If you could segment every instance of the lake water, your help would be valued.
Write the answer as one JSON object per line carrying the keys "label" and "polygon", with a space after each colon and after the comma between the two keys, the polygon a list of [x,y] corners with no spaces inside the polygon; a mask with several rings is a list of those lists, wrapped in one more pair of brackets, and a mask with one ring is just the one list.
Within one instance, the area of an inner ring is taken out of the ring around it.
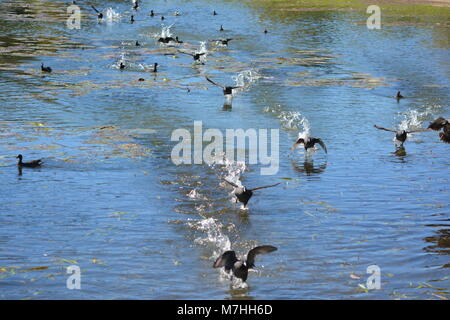
{"label": "lake water", "polygon": [[[433,15],[385,14],[381,30],[368,30],[365,10],[311,10],[300,12],[273,11],[241,1],[143,1],[136,12],[129,1],[90,1],[106,14],[103,22],[99,23],[93,10],[81,1],[81,30],[66,28],[68,1],[4,1],[0,2],[0,265],[0,299],[437,299],[448,298],[450,287],[450,202],[450,145],[441,142],[436,131],[412,134],[405,143],[405,152],[395,152],[394,134],[373,128],[374,124],[390,128],[412,129],[426,126],[439,115],[450,119],[449,38],[448,9]],[[202,121],[203,129],[279,129],[279,170],[273,175],[261,175],[262,164],[237,163],[228,158],[217,164],[175,165],[171,159],[173,131],[182,127],[193,133],[195,121]],[[221,252],[233,248],[241,256],[256,245],[273,244],[279,250],[256,258],[256,269],[250,273],[246,286],[234,283],[212,264]],[[247,208],[233,202],[232,188],[222,183],[225,178],[253,187],[282,182],[274,188],[256,191]],[[320,147],[306,157],[302,148],[289,152],[299,133],[307,129],[326,143],[328,155]],[[206,81],[205,76],[225,85],[246,84],[233,98],[231,109],[225,105],[222,90]],[[77,264],[81,271],[81,290],[68,290],[66,267]],[[42,168],[17,170],[15,155],[24,154],[24,161],[43,158]],[[368,266],[379,266],[381,289],[368,289]],[[157,43],[163,26],[185,43],[164,45]],[[198,51],[204,40],[207,54],[203,65],[177,50]],[[233,37],[226,47],[207,40]],[[53,69],[52,73],[41,73],[41,62]],[[157,76],[150,72],[155,62],[159,63]],[[394,96],[399,89],[406,98],[399,101]],[[149,17],[151,8],[158,15]]]}

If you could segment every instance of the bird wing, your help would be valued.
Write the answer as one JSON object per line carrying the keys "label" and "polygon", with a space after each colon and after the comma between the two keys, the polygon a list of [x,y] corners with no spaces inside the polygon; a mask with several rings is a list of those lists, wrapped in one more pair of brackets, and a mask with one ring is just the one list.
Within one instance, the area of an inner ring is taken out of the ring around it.
{"label": "bird wing", "polygon": [[98,13],[100,13],[100,11],[96,9],[93,5],[90,6]]}
{"label": "bird wing", "polygon": [[268,188],[276,186],[280,184],[280,182],[272,185],[263,186],[254,188],[251,189],[251,191],[259,190],[258,189]]}
{"label": "bird wing", "polygon": [[277,248],[273,246],[267,245],[262,245],[264,246],[259,246],[252,249],[248,252],[247,257],[246,264],[248,268],[250,268],[254,267],[254,263],[256,255],[259,254],[263,254],[272,252],[277,250]]}
{"label": "bird wing", "polygon": [[229,181],[226,179],[223,180],[225,181],[229,184],[236,188],[241,188],[239,186],[234,183]]}
{"label": "bird wing", "polygon": [[193,57],[195,55],[193,54],[185,51],[179,50],[177,51],[181,53],[187,54]]}
{"label": "bird wing", "polygon": [[218,257],[213,265],[213,268],[219,268],[224,266],[228,267],[232,265],[237,261],[235,251],[227,251],[222,254],[222,255]]}
{"label": "bird wing", "polygon": [[294,143],[291,149],[291,152],[295,150],[299,145],[303,143],[304,145],[304,140],[303,138],[299,138],[296,142],[297,143]]}
{"label": "bird wing", "polygon": [[319,143],[320,146],[324,149],[325,153],[327,153],[327,149],[323,141],[319,138],[314,138],[312,139],[314,143]]}
{"label": "bird wing", "polygon": [[215,85],[224,89],[225,89],[225,87],[217,83],[210,79],[206,76],[205,75],[206,80],[213,84],[214,85]]}
{"label": "bird wing", "polygon": [[405,132],[409,134],[410,133],[421,132],[430,131],[430,129],[426,128],[421,128],[419,129],[409,130]]}
{"label": "bird wing", "polygon": [[373,126],[378,129],[387,131],[394,132],[395,132],[396,134],[397,130],[391,129],[386,128],[375,125]]}
{"label": "bird wing", "polygon": [[438,118],[429,124],[428,128],[437,131],[441,129],[441,128],[445,126],[446,123],[448,123],[448,120],[447,120],[442,117],[440,117]]}

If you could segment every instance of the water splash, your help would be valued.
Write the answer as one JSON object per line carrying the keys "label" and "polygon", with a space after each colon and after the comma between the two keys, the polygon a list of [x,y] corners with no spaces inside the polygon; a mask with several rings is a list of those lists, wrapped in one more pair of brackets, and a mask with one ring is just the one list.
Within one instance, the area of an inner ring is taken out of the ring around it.
{"label": "water splash", "polygon": [[112,22],[119,21],[120,21],[121,17],[120,13],[116,12],[114,9],[110,8],[108,8],[105,15],[106,17],[106,21],[110,23]]}
{"label": "water splash", "polygon": [[242,86],[247,87],[252,83],[261,78],[261,76],[257,71],[253,70],[245,70],[234,76],[231,78],[236,82],[236,86]]}
{"label": "water splash", "polygon": [[217,220],[213,218],[206,218],[201,220],[193,222],[190,221],[186,223],[192,229],[206,233],[206,237],[199,237],[194,240],[194,243],[204,245],[212,244],[215,248],[213,252],[212,257],[216,258],[224,252],[231,249],[231,242],[229,238],[221,231],[224,227],[222,223]]}

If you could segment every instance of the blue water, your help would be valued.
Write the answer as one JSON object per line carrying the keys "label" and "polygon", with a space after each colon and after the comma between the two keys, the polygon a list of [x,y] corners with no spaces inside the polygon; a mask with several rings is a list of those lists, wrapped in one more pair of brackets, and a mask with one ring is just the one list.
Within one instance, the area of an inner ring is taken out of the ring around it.
{"label": "blue water", "polygon": [[[277,14],[242,2],[202,1],[142,1],[138,12],[131,10],[131,1],[91,1],[104,12],[109,7],[121,15],[119,20],[98,22],[93,10],[81,1],[81,30],[66,29],[66,1],[3,1],[0,5],[0,186],[0,299],[441,299],[449,295],[449,145],[440,141],[436,132],[413,133],[405,143],[405,153],[395,153],[394,134],[372,128],[374,124],[390,128],[422,128],[438,116],[450,118],[448,11],[412,24],[395,23],[403,16],[388,16],[381,30],[368,30],[365,25],[366,13],[357,11],[309,11]],[[238,163],[224,164],[174,165],[170,156],[176,142],[171,141],[172,131],[181,127],[193,132],[194,121],[202,121],[204,129],[279,129],[280,168],[275,175],[260,175],[261,164],[246,164],[244,173]],[[222,251],[232,248],[242,256],[253,246],[271,244],[279,250],[256,258],[256,272],[250,272],[247,286],[237,286],[211,265]],[[221,182],[225,177],[233,177],[250,187],[282,182],[278,187],[256,191],[246,210],[233,202],[232,189]],[[302,149],[289,153],[299,133],[308,128],[327,145],[328,155],[319,149],[306,157]],[[225,107],[222,91],[205,80],[205,75],[220,83],[233,85],[239,73],[249,85],[234,96],[231,108]],[[208,55],[203,65],[176,50],[199,50],[200,42],[223,37],[234,38],[226,48],[207,42]],[[68,290],[66,267],[77,264],[81,270],[81,290]],[[366,268],[376,264],[381,270],[381,288],[368,290]],[[163,24],[185,43],[171,46],[156,43]],[[42,168],[17,170],[15,155],[24,154],[24,161],[43,158]],[[51,75],[40,72],[41,61],[53,68]],[[148,72],[156,61],[160,67],[156,76]],[[393,97],[399,89],[406,98],[398,101]],[[25,7],[25,14],[15,12],[14,8]],[[158,15],[152,18],[148,14],[152,8]],[[121,60],[127,67],[121,71],[118,67]],[[133,13],[137,22],[128,22]]]}

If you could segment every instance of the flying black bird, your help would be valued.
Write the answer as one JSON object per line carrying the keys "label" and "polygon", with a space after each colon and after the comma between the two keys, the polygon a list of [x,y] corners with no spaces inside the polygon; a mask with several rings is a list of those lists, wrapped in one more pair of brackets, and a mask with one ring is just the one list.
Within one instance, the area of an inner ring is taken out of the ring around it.
{"label": "flying black bird", "polygon": [[234,192],[234,194],[239,201],[243,203],[245,207],[252,196],[253,195],[253,191],[265,188],[268,188],[276,186],[280,184],[281,183],[276,183],[276,184],[259,187],[254,188],[252,189],[248,189],[244,186],[241,187],[225,179],[225,181],[231,185],[236,188]]}
{"label": "flying black bird", "polygon": [[246,260],[241,260],[237,259],[235,251],[227,251],[223,253],[220,257],[218,257],[213,265],[213,268],[217,268],[224,267],[226,272],[232,271],[233,275],[238,278],[242,279],[243,283],[247,280],[248,274],[248,270],[255,267],[254,262],[257,254],[263,254],[272,252],[277,250],[277,248],[273,246],[267,245],[262,245],[264,246],[259,246],[252,249],[248,252]]}
{"label": "flying black bird", "polygon": [[317,143],[322,147],[325,152],[326,153],[327,153],[327,149],[324,143],[320,138],[316,138],[307,136],[308,137],[302,138],[298,138],[298,139],[294,144],[291,149],[292,151],[296,148],[301,144],[305,145],[304,146],[305,151],[306,151],[310,148],[315,147],[313,146]]}
{"label": "flying black bird", "polygon": [[222,88],[223,90],[223,94],[226,95],[232,95],[232,90],[240,88],[244,88],[244,86],[224,86],[217,83],[205,76],[206,80],[215,85]]}
{"label": "flying black bird", "polygon": [[164,43],[168,43],[172,41],[176,41],[177,40],[172,37],[168,36],[169,37],[160,37],[158,40],[158,42]]}
{"label": "flying black bird", "polygon": [[102,19],[103,18],[103,14],[92,5],[90,6],[95,10],[98,15],[98,19]]}
{"label": "flying black bird", "polygon": [[226,39],[216,39],[210,40],[208,41],[215,42],[216,42],[221,44],[227,46],[229,41],[233,40],[237,40],[239,39],[228,38]]}
{"label": "flying black bird", "polygon": [[52,71],[52,69],[51,68],[47,66],[48,67],[44,67],[44,65],[45,64],[41,63],[41,71],[44,72],[51,73]]}
{"label": "flying black bird", "polygon": [[20,153],[16,158],[20,159],[19,160],[17,165],[20,167],[27,167],[34,168],[39,166],[42,164],[42,160],[41,159],[37,160],[30,161],[28,162],[24,162],[22,161],[23,157]]}
{"label": "flying black bird", "polygon": [[428,131],[428,129],[424,129],[408,130],[400,130],[390,129],[374,125],[375,128],[386,131],[394,132],[396,135],[395,137],[398,142],[402,145],[407,139],[407,134],[411,133]]}
{"label": "flying black bird", "polygon": [[442,117],[439,117],[431,123],[428,127],[428,129],[431,129],[437,131],[438,131],[442,129],[444,130],[438,134],[441,140],[447,143],[450,143],[450,119],[446,119]]}
{"label": "flying black bird", "polygon": [[188,52],[180,50],[177,50],[181,53],[187,54],[191,56],[192,56],[195,61],[199,61],[202,56],[206,54],[206,52],[198,53],[197,52],[193,53]]}

